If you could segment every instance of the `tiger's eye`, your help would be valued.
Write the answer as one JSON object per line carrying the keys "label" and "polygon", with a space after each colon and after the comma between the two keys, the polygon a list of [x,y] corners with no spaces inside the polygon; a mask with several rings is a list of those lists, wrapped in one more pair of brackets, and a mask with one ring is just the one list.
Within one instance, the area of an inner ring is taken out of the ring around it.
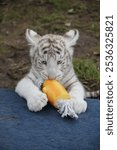
{"label": "tiger's eye", "polygon": [[58,61],[57,63],[58,65],[62,63],[62,61]]}
{"label": "tiger's eye", "polygon": [[45,65],[47,65],[47,61],[42,61],[41,63]]}
{"label": "tiger's eye", "polygon": [[47,51],[44,51],[44,54],[47,54]]}
{"label": "tiger's eye", "polygon": [[58,51],[55,52],[58,54],[60,54],[60,52]]}

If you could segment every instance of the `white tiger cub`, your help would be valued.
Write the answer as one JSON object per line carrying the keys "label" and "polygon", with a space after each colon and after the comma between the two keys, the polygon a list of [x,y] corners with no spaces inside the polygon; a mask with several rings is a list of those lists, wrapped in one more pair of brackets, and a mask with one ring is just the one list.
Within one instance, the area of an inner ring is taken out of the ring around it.
{"label": "white tiger cub", "polygon": [[[72,100],[67,102],[71,103],[72,107],[76,114],[79,114],[86,111],[87,107],[87,103],[84,99],[86,95],[85,89],[84,88],[82,84],[78,79],[74,71],[72,63],[73,49],[73,47],[76,43],[79,37],[79,33],[78,30],[71,30],[64,35],[64,36],[49,34],[42,36],[31,30],[27,29],[26,32],[26,38],[30,46],[31,46],[30,51],[30,56],[32,65],[30,70],[28,74],[22,79],[19,82],[16,87],[15,91],[22,97],[26,99],[29,110],[34,111],[36,112],[41,110],[44,106],[46,106],[48,101],[47,97],[41,90],[41,84],[47,79],[53,79],[57,80],[64,85],[64,86],[67,90],[71,96]],[[59,110],[62,105],[58,107]]]}

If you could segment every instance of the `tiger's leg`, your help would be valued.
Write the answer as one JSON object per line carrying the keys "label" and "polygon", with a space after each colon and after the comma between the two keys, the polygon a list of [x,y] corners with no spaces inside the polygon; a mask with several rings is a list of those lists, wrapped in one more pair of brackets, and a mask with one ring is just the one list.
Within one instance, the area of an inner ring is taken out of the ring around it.
{"label": "tiger's leg", "polygon": [[71,86],[69,90],[69,94],[71,95],[71,99],[70,103],[72,104],[74,111],[78,114],[79,114],[86,111],[87,107],[87,102],[84,100],[85,96],[85,90],[82,84],[78,81],[78,82]]}
{"label": "tiger's leg", "polygon": [[37,112],[35,111],[40,111],[47,103],[48,100],[46,95],[40,91],[38,87],[34,85],[34,83],[27,77],[25,77],[19,81],[17,85],[15,90],[16,92],[17,93],[22,97],[26,99],[28,108],[29,108],[29,110],[33,111]]}

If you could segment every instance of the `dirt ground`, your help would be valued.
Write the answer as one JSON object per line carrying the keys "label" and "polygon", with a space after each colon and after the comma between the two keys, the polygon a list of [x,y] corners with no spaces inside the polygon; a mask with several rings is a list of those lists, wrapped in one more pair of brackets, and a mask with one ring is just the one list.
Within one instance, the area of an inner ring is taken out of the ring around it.
{"label": "dirt ground", "polygon": [[[46,1],[48,0],[31,0],[23,1],[13,0],[9,1],[9,0],[4,1],[0,1],[0,87],[5,87],[14,88],[18,80],[20,80],[28,71],[30,67],[29,48],[25,39],[25,32],[26,28],[30,28],[36,31],[41,34],[52,33],[62,34],[70,29],[74,28],[78,28],[80,32],[80,38],[75,48],[74,57],[82,59],[92,59],[99,70],[99,55],[100,57],[99,50],[99,0],[89,0],[91,1],[83,0],[69,0],[68,4],[64,2],[62,6],[59,0],[55,0],[56,4],[53,0]],[[94,84],[93,88],[98,89],[100,84]],[[93,81],[89,81],[89,87],[91,90]]]}

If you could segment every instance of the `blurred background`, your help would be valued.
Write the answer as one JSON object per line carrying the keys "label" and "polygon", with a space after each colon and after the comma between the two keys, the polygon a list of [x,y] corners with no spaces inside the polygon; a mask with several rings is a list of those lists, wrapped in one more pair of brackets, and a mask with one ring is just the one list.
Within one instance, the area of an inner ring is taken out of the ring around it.
{"label": "blurred background", "polygon": [[58,34],[62,35],[67,31],[74,28],[78,29],[80,33],[80,37],[74,51],[74,57],[73,62],[75,70],[79,78],[83,83],[88,90],[94,90],[99,89],[99,63],[100,51],[99,53],[100,46],[100,42],[99,44],[100,38],[99,26],[100,16],[100,0],[24,0],[0,0],[0,87],[4,87],[15,88],[17,81],[21,79],[28,71],[30,67],[29,50],[25,37],[25,29],[29,28],[36,31],[41,35],[49,33]]}

